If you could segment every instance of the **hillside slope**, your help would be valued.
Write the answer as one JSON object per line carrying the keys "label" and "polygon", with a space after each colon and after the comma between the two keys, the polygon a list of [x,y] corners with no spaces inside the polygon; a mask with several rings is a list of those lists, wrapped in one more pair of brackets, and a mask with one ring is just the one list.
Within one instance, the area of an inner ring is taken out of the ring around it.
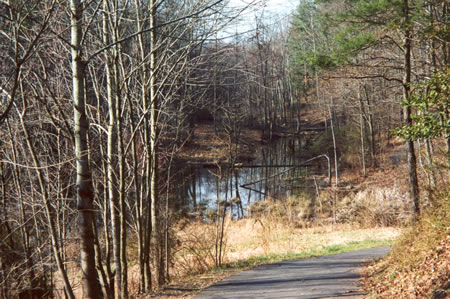
{"label": "hillside slope", "polygon": [[444,190],[435,195],[438,199],[438,203],[421,217],[397,243],[389,256],[366,269],[364,284],[366,289],[370,294],[369,298],[448,298],[450,294],[450,229],[449,224],[450,200],[448,191]]}

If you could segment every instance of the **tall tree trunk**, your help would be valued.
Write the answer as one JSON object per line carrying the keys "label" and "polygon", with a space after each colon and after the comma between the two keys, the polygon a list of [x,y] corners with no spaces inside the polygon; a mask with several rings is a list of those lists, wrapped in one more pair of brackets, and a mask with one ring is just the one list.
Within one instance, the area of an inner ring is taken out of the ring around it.
{"label": "tall tree trunk", "polygon": [[[412,26],[409,13],[409,0],[403,0],[405,20],[405,24],[407,27],[405,31],[404,44],[404,66],[403,89],[403,97],[405,100],[409,98],[410,93],[411,73],[411,60],[412,38],[412,34],[410,26]],[[414,142],[413,140],[407,140],[408,152],[408,161],[409,183],[409,194],[410,198],[413,203],[413,208],[415,219],[420,215],[419,196],[419,191],[417,173],[417,166]],[[406,125],[412,126],[411,111],[411,107],[405,104],[404,111],[404,120]]]}
{"label": "tall tree trunk", "polygon": [[363,176],[366,177],[367,173],[366,171],[365,154],[365,141],[364,143],[365,137],[364,135],[365,131],[364,111],[363,104],[363,102],[360,94],[360,90],[358,88],[358,98],[360,106],[360,131],[361,151],[361,156],[363,172]]}
{"label": "tall tree trunk", "polygon": [[95,256],[93,227],[94,223],[92,182],[88,159],[88,150],[87,139],[88,123],[85,110],[85,97],[84,80],[85,64],[82,60],[81,42],[82,34],[82,20],[83,8],[81,0],[71,0],[71,37],[72,59],[73,93],[74,123],[75,148],[76,164],[76,183],[77,205],[80,236],[80,246],[82,286],[85,298],[102,298],[102,294],[95,265]]}
{"label": "tall tree trunk", "polygon": [[164,283],[164,268],[161,262],[161,235],[160,226],[158,220],[159,199],[158,180],[158,156],[157,143],[158,133],[157,129],[158,119],[158,101],[156,81],[156,69],[157,65],[156,58],[157,55],[156,50],[156,10],[157,4],[154,0],[150,0],[150,7],[151,11],[150,16],[150,28],[154,28],[150,32],[150,42],[151,46],[150,61],[150,101],[150,137],[151,165],[150,191],[151,201],[151,211],[152,241],[154,250],[153,254],[156,267],[156,281],[159,287]]}
{"label": "tall tree trunk", "polygon": [[[141,91],[142,105],[144,113],[143,118],[143,131],[145,162],[145,166],[143,171],[144,177],[140,187],[139,202],[136,209],[137,226],[138,234],[138,246],[140,273],[140,292],[151,291],[152,285],[152,281],[150,267],[150,247],[151,223],[149,218],[150,186],[149,178],[151,177],[151,169],[150,162],[151,158],[150,139],[148,110],[149,108],[149,77],[148,63],[146,63],[146,58],[148,54],[145,49],[145,42],[142,34],[137,36],[138,40],[140,60],[142,63],[141,73],[142,83]],[[148,8],[141,8],[139,0],[135,0],[137,21],[136,24],[138,32],[142,31],[144,21],[141,16],[141,11],[147,9],[151,10],[152,3],[148,3]]]}
{"label": "tall tree trunk", "polygon": [[[108,183],[108,163],[107,159],[102,159],[101,168],[103,174],[103,178],[101,182],[106,187],[105,192],[103,192],[102,212],[104,243],[105,252],[104,256],[97,250],[101,250],[96,229],[94,226],[94,233],[96,237],[96,243],[95,247],[96,252],[97,270],[99,274],[102,289],[106,298],[114,298],[114,274],[111,267],[111,248],[110,221],[109,194],[107,189]],[[100,155],[103,157],[107,157],[107,148],[105,152],[103,141],[99,141],[99,147]],[[102,112],[101,107],[102,103],[98,100],[97,105],[97,119],[102,120]],[[97,98],[101,98],[99,88],[94,88]],[[102,267],[104,262],[105,269]],[[93,74],[90,75],[95,78]],[[98,84],[93,86],[95,87],[99,84]],[[107,277],[104,277],[105,273]]]}
{"label": "tall tree trunk", "polygon": [[[116,76],[115,80],[116,84],[116,107],[115,107],[117,118],[117,124],[116,128],[117,132],[118,166],[119,170],[119,199],[120,245],[120,261],[122,273],[121,274],[121,298],[128,298],[128,267],[126,254],[127,238],[126,214],[125,191],[125,156],[123,139],[122,116],[122,100],[119,91],[119,74],[118,61],[115,61],[115,72]],[[118,47],[116,44],[115,53],[115,57],[118,57],[119,53]]]}
{"label": "tall tree trunk", "polygon": [[[117,120],[118,116],[116,111],[117,99],[116,81],[117,77],[113,65],[118,61],[115,56],[117,53],[113,50],[105,51],[106,69],[106,76],[108,107],[108,124],[107,147],[107,165],[108,197],[111,219],[111,225],[113,249],[113,260],[115,268],[114,295],[115,298],[120,298],[122,290],[121,288],[122,270],[120,260],[120,228],[119,209],[117,185],[117,176],[116,172],[117,164]],[[108,45],[112,40],[109,30],[114,25],[107,21],[113,13],[110,8],[111,1],[103,0],[103,42]]]}

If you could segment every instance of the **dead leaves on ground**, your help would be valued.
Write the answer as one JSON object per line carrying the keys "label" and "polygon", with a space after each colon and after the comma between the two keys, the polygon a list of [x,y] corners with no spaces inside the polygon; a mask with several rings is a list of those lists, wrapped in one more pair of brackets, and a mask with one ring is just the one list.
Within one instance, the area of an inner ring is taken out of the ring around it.
{"label": "dead leaves on ground", "polygon": [[393,252],[387,257],[365,268],[363,282],[366,291],[369,293],[368,298],[450,298],[450,230],[449,223],[448,202],[440,209],[440,217],[435,216],[428,219],[423,219],[420,224],[407,235],[403,237],[402,241],[394,247]]}

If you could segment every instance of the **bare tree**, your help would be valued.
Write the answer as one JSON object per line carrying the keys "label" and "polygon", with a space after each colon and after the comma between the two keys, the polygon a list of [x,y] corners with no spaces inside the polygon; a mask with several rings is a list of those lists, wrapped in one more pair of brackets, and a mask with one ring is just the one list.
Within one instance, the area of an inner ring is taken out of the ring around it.
{"label": "bare tree", "polygon": [[82,284],[85,298],[101,298],[102,294],[96,269],[94,244],[95,244],[93,229],[94,221],[92,179],[89,167],[87,135],[88,127],[88,121],[86,115],[85,75],[86,67],[86,63],[83,59],[82,54],[82,24],[84,7],[82,2],[78,0],[71,0],[71,37],[72,59],[73,95],[74,121],[75,150],[76,162],[76,185],[78,217],[80,234],[80,253],[82,273]]}

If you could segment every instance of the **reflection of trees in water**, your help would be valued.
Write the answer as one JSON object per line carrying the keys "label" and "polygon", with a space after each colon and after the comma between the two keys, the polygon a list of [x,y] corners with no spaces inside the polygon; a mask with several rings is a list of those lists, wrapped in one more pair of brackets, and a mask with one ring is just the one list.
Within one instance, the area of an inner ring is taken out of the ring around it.
{"label": "reflection of trees in water", "polygon": [[[239,198],[245,208],[254,201],[263,200],[268,197],[282,199],[299,192],[303,192],[308,189],[315,193],[315,185],[312,176],[317,175],[318,171],[315,166],[289,169],[291,165],[299,165],[305,160],[300,157],[301,138],[279,138],[266,145],[262,145],[260,150],[252,165],[264,165],[268,167],[223,168],[204,168],[200,166],[179,167],[179,175],[175,178],[176,194],[172,208],[179,210],[185,209],[191,212],[206,208],[217,209],[217,199],[228,202],[232,199]],[[251,186],[251,190],[239,187],[250,182],[258,182]],[[238,211],[235,206],[234,211],[237,217]],[[282,175],[276,175],[284,171]],[[281,165],[285,167],[275,167]]]}

